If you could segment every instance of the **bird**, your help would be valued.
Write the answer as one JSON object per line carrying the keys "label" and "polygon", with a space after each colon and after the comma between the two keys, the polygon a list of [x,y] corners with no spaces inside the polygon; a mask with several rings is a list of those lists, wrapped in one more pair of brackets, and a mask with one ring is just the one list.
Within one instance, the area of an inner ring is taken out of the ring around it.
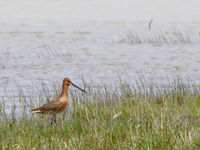
{"label": "bird", "polygon": [[85,93],[87,92],[73,83],[71,81],[69,78],[65,78],[63,79],[62,90],[60,96],[59,96],[56,98],[43,105],[40,107],[31,109],[31,113],[48,114],[53,115],[51,123],[51,126],[54,122],[56,125],[56,115],[61,112],[65,110],[68,104],[68,87],[71,85],[77,88],[83,92]]}

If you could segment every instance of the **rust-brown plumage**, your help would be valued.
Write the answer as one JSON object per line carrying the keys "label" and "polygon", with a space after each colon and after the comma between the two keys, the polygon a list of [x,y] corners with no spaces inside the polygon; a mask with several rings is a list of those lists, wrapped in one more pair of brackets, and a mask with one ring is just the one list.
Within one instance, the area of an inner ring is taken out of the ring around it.
{"label": "rust-brown plumage", "polygon": [[62,87],[62,91],[60,95],[60,96],[55,99],[50,101],[42,106],[37,108],[31,109],[31,112],[34,113],[49,114],[53,115],[53,118],[52,123],[56,123],[56,115],[61,112],[67,107],[68,103],[68,87],[71,85],[75,86],[77,88],[86,93],[85,90],[84,90],[77,86],[73,83],[71,81],[69,78],[64,78]]}

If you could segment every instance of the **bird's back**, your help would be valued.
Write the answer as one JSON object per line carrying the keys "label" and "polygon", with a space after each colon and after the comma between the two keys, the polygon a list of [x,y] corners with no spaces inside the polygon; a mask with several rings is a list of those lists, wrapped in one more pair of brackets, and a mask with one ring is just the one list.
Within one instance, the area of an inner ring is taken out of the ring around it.
{"label": "bird's back", "polygon": [[34,113],[50,114],[56,114],[63,111],[66,107],[68,103],[67,101],[67,97],[59,97],[55,99],[50,101],[42,106],[37,108],[32,109],[31,112]]}

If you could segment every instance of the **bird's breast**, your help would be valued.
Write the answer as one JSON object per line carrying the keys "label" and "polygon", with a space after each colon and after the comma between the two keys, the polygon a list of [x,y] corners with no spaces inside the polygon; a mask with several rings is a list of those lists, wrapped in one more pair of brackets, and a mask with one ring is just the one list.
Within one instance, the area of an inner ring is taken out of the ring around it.
{"label": "bird's breast", "polygon": [[61,97],[59,101],[61,102],[60,106],[58,108],[58,112],[59,112],[63,111],[66,107],[68,103],[68,102],[67,98],[63,97]]}
{"label": "bird's breast", "polygon": [[67,97],[60,97],[59,101],[62,103],[67,103],[68,101]]}

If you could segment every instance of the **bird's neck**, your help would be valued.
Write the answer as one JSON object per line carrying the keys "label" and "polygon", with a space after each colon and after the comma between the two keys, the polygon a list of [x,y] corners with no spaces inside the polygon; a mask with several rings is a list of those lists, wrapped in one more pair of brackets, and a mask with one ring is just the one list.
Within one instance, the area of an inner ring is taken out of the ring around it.
{"label": "bird's neck", "polygon": [[68,94],[68,86],[64,85],[63,84],[61,95],[59,96],[64,97],[66,96],[67,98]]}

